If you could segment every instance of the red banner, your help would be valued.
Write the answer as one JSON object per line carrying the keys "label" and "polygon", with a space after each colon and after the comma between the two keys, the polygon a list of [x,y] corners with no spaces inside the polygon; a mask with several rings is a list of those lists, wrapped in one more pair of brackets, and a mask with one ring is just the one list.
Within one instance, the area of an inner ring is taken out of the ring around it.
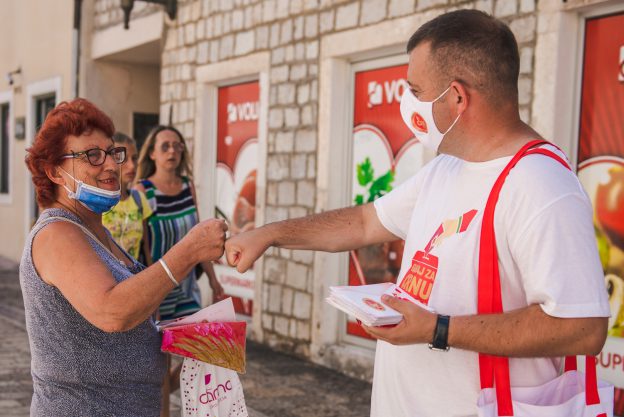
{"label": "red banner", "polygon": [[[217,140],[217,175],[216,216],[224,218],[228,221],[231,235],[255,228],[256,181],[258,146],[259,82],[251,82],[218,88]],[[218,279],[224,287],[226,294],[233,296],[236,312],[251,316],[253,302],[255,277],[252,270],[241,275],[223,261],[219,264],[214,264]]]}
{"label": "red banner", "polygon": [[611,311],[607,342],[599,358],[598,367],[600,376],[616,385],[615,415],[624,416],[624,282],[624,68],[624,13],[614,15],[588,19],[585,26],[585,36],[578,155],[578,175],[592,202],[594,209],[594,222],[596,237],[608,292]]}
{"label": "red banner", "polygon": [[[423,164],[422,147],[402,120],[400,113],[400,102],[402,95],[408,88],[406,80],[407,64],[363,71],[355,73],[353,134],[352,197],[353,204],[366,204],[385,194],[414,174]],[[395,283],[401,266],[404,241],[398,241],[390,243],[369,246],[350,252],[348,285],[371,284],[390,281]],[[365,333],[354,322],[348,321],[346,331],[350,334],[366,337]]]}

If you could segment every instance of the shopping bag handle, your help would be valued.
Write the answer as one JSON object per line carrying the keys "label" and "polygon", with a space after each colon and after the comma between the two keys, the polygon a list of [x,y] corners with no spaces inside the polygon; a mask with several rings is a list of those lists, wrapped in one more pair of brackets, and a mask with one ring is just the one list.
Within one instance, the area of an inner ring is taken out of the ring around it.
{"label": "shopping bag handle", "polygon": [[[494,212],[504,181],[513,167],[525,156],[533,154],[542,154],[555,160],[568,169],[571,169],[567,162],[557,154],[547,149],[537,147],[546,144],[553,145],[543,140],[533,140],[524,145],[514,156],[498,177],[490,193],[484,210],[480,241],[478,277],[478,314],[503,313],[498,259],[494,228]],[[481,388],[491,388],[495,386],[496,392],[499,416],[513,416],[513,409],[509,373],[509,362],[507,357],[487,355],[479,353],[479,359]],[[592,405],[600,402],[597,388],[596,367],[596,358],[589,355],[586,359],[586,405]],[[576,361],[574,357],[566,358],[566,371],[576,369]]]}

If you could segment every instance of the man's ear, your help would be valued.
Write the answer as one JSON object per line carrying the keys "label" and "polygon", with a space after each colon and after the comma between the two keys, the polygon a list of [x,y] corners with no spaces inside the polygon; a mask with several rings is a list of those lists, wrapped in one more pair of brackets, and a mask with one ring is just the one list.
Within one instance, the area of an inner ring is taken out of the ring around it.
{"label": "man's ear", "polygon": [[66,181],[64,177],[61,175],[61,171],[59,167],[55,166],[56,167],[49,167],[44,170],[46,175],[49,179],[51,181],[55,184],[60,185],[66,185]]}
{"label": "man's ear", "polygon": [[463,113],[466,109],[468,105],[469,96],[468,91],[462,83],[457,81],[453,81],[451,85],[451,89],[453,93],[454,99],[454,105],[456,106],[458,114]]}

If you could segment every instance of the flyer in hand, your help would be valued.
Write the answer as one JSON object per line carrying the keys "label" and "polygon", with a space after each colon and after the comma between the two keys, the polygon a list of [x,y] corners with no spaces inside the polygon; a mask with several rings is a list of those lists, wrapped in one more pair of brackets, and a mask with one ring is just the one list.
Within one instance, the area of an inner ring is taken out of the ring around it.
{"label": "flyer in hand", "polygon": [[207,307],[194,314],[178,319],[161,322],[157,325],[163,334],[161,347],[162,351],[194,359],[221,367],[231,369],[241,373],[245,372],[246,361],[245,354],[246,332],[246,322],[236,320],[232,299],[228,298],[217,303]]}
{"label": "flyer in hand", "polygon": [[385,294],[397,297],[414,303],[425,309],[430,310],[427,306],[417,301],[399,287],[391,282],[378,284],[353,286],[336,286],[330,287],[330,294],[326,301],[331,305],[361,321],[364,324],[368,326],[378,326],[393,325],[399,323],[403,318],[402,314],[386,305],[381,300],[381,296]]}

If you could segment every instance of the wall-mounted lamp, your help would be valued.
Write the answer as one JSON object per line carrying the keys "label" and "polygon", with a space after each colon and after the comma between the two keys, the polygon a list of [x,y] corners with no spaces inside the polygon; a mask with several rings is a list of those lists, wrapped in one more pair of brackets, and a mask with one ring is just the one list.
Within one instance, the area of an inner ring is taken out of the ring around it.
{"label": "wall-mounted lamp", "polygon": [[21,74],[21,67],[20,67],[15,70],[8,72],[5,76],[8,83],[11,87],[14,83],[15,81],[13,76]]}
{"label": "wall-mounted lamp", "polygon": [[[153,3],[163,5],[170,19],[174,20],[176,18],[177,10],[177,0],[137,0],[142,1],[149,3]],[[121,0],[121,7],[124,13],[124,29],[129,29],[129,25],[130,15],[134,5],[134,0]]]}

